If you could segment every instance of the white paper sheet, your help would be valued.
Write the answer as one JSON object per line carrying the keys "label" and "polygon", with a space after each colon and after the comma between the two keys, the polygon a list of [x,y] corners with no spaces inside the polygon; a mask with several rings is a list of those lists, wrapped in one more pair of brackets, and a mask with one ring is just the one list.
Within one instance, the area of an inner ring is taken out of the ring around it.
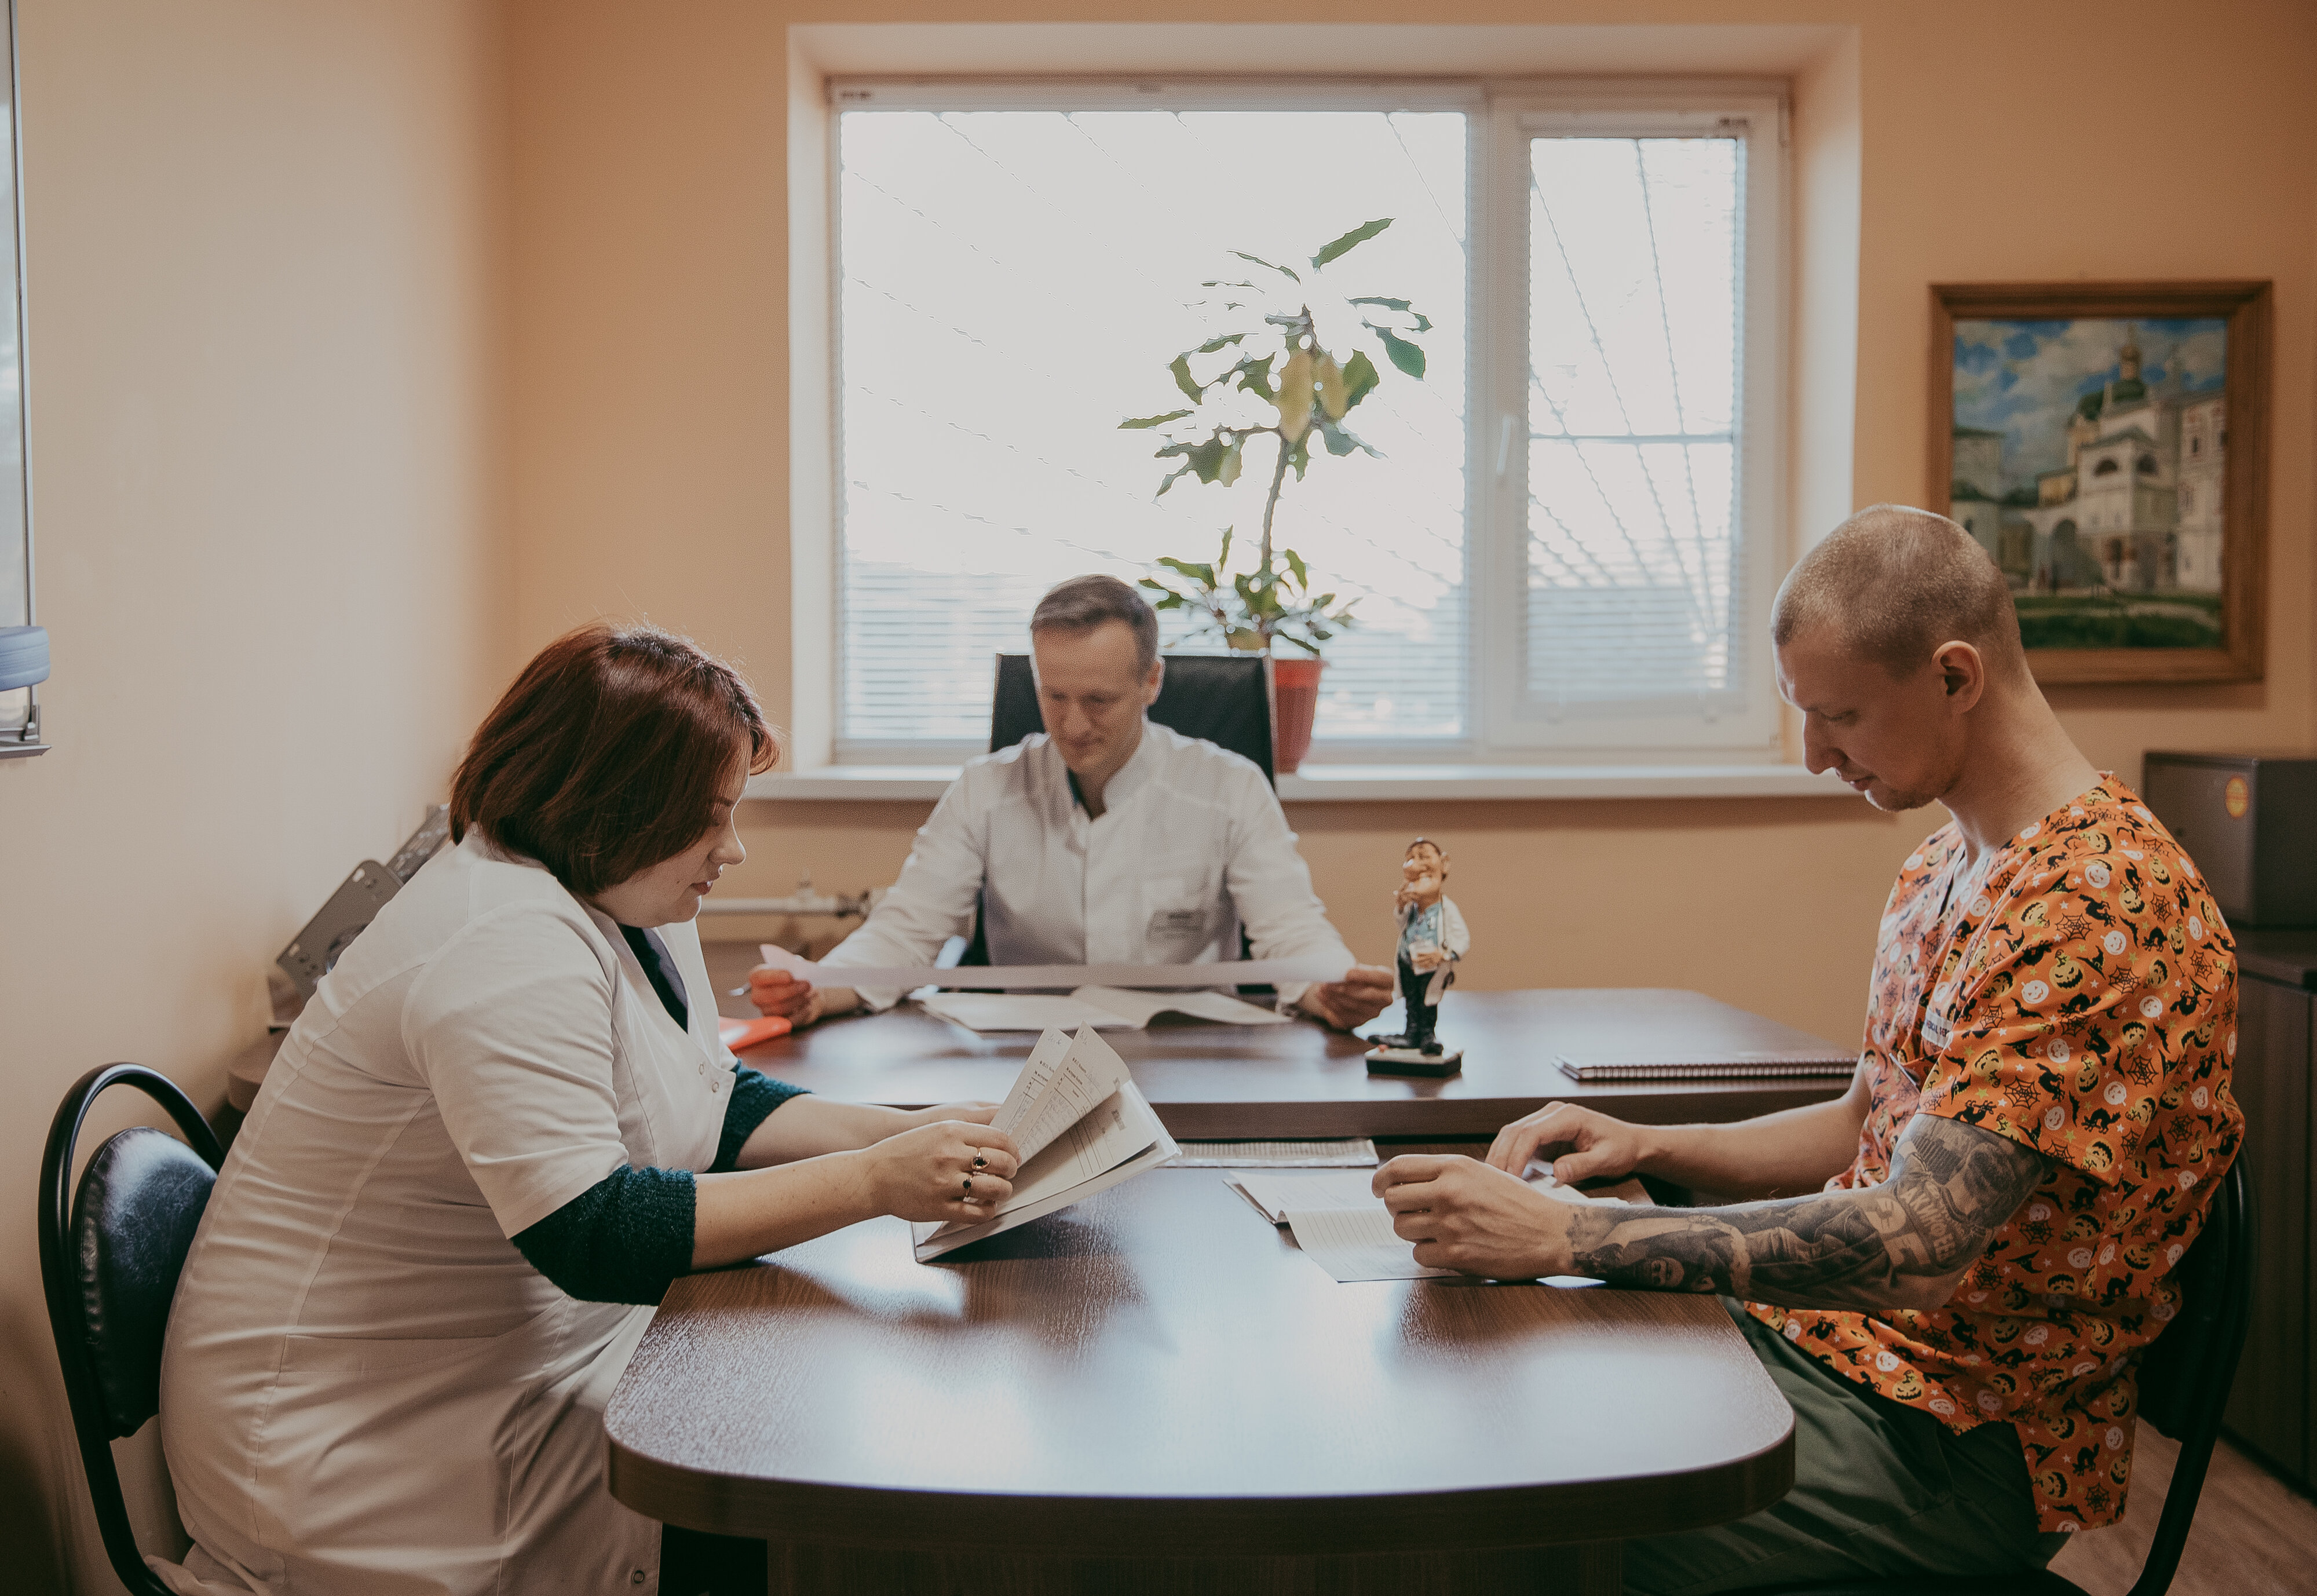
{"label": "white paper sheet", "polygon": [[1333,1207],[1291,1211],[1286,1218],[1301,1251],[1338,1283],[1445,1277],[1457,1271],[1422,1266],[1415,1261],[1412,1243],[1395,1235],[1390,1214],[1379,1202],[1360,1209]]}
{"label": "white paper sheet", "polygon": [[1138,1029],[1136,1021],[1070,996],[1029,993],[984,992],[925,993],[915,1000],[925,1010],[976,1032],[1074,1030],[1089,1026],[1096,1029]]}
{"label": "white paper sheet", "polygon": [[1066,996],[1023,992],[942,992],[923,994],[915,1000],[928,1011],[980,1033],[1092,1027],[1098,1029],[1141,1028],[1159,1013],[1176,1012],[1216,1022],[1244,1025],[1287,1024],[1286,1017],[1213,991],[1159,992],[1087,985]]}
{"label": "white paper sheet", "polygon": [[1185,1141],[1171,1167],[1231,1169],[1295,1168],[1374,1168],[1380,1161],[1373,1140],[1365,1138],[1302,1141]]}
{"label": "white paper sheet", "polygon": [[818,964],[770,944],[759,946],[764,963],[791,971],[798,979],[818,985],[857,989],[912,991],[925,985],[1015,990],[1073,989],[1092,985],[1139,989],[1191,989],[1341,981],[1346,973],[1326,959],[1299,958],[1150,965],[1122,964],[934,967],[877,967]]}
{"label": "white paper sheet", "polygon": [[992,1122],[993,1127],[1013,1138],[1024,1170],[1058,1135],[1118,1091],[1131,1078],[1117,1053],[1085,1029],[1074,1039],[1056,1029],[1043,1033]]}
{"label": "white paper sheet", "polygon": [[1285,1224],[1288,1212],[1328,1208],[1383,1208],[1372,1191],[1373,1170],[1351,1169],[1347,1170],[1276,1171],[1242,1170],[1225,1175],[1223,1179],[1272,1224]]}

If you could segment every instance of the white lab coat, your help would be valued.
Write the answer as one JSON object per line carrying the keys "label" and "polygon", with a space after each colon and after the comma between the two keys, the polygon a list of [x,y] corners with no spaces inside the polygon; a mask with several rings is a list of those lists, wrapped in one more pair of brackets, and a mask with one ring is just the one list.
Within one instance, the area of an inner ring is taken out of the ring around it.
{"label": "white lab coat", "polygon": [[289,1034],[211,1195],[173,1305],[162,1371],[161,1431],[183,1520],[195,1544],[184,1567],[156,1565],[180,1592],[375,1596],[656,1592],[660,1529],[607,1494],[602,1412],[652,1309],[572,1300],[531,1267],[508,1240],[624,1165],[705,1170],[714,1158],[734,1079],[693,926],[661,930],[687,990],[690,1034],[676,1027],[612,921],[577,900],[537,864],[505,857],[474,834],[428,864],[349,948]]}
{"label": "white lab coat", "polygon": [[[991,964],[1185,964],[1239,958],[1242,922],[1257,958],[1323,956],[1347,971],[1355,961],[1326,916],[1275,794],[1254,763],[1209,742],[1146,722],[1137,750],[1105,787],[1103,817],[1092,820],[1073,794],[1064,760],[1044,732],[968,763],[921,830],[897,882],[867,921],[825,957],[823,964],[894,967],[928,965],[949,937],[971,934],[978,905]],[[890,1007],[899,992],[862,991],[871,1007]],[[1283,1007],[1308,990],[1297,984],[1279,989]]]}

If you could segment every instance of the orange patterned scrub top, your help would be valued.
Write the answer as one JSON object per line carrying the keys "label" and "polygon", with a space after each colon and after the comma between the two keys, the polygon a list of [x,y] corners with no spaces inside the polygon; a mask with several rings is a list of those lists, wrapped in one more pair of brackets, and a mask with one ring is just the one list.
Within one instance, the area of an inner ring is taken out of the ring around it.
{"label": "orange patterned scrub top", "polygon": [[2236,1153],[2244,1123],[2229,1085],[2236,1043],[2236,961],[2231,937],[2187,856],[2132,792],[2108,777],[1973,865],[1952,823],[1906,859],[1881,924],[1861,1067],[1872,1096],[1856,1161],[1828,1189],[1859,1188],[1886,1179],[1895,1143],[1917,1113],[1944,1116],[2002,1134],[2045,1155],[2052,1170],[1939,1309],[1869,1314],[1749,1305],[1750,1313],[1849,1377],[1961,1430],[1999,1419],[2014,1424],[2023,1444],[2044,1531],[2100,1528],[2122,1517],[2131,1464],[2136,1357],[2180,1305],[2171,1271],[2199,1232],[2217,1180]]}

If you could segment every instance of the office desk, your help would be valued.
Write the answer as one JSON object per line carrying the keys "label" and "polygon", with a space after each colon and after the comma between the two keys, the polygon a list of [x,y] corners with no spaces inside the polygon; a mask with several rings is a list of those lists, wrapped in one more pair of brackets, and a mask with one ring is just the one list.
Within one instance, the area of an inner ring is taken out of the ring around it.
{"label": "office desk", "polygon": [[1623,1540],[1722,1521],[1769,1505],[1792,1484],[1792,1412],[1714,1299],[1443,1279],[1337,1285],[1208,1170],[1158,1170],[1031,1225],[920,1266],[898,1220],[860,1224],[742,1268],[677,1280],[620,1383],[606,1414],[613,1493],[639,1511],[681,1526],[770,1540],[773,1592],[1617,1592]]}
{"label": "office desk", "polygon": [[[1441,1008],[1442,1040],[1466,1052],[1462,1074],[1441,1080],[1368,1075],[1363,1041],[1306,1019],[1268,1027],[1156,1021],[1149,1029],[1105,1031],[1172,1134],[1181,1139],[1485,1136],[1552,1099],[1578,1101],[1632,1122],[1657,1124],[1733,1120],[1838,1097],[1847,1080],[1721,1080],[1579,1084],[1552,1063],[1558,1050],[1597,1047],[1716,1057],[1827,1047],[1823,1040],[1694,992],[1675,990],[1600,989],[1452,992]],[[886,1014],[845,1016],[749,1050],[746,1061],[768,1074],[834,1097],[912,1107],[967,1098],[1002,1099],[1035,1037],[1025,1032],[978,1036],[907,1003]],[[706,944],[709,969],[720,995],[743,983],[756,955],[753,945]],[[746,1000],[720,996],[725,1013],[755,1018]]]}

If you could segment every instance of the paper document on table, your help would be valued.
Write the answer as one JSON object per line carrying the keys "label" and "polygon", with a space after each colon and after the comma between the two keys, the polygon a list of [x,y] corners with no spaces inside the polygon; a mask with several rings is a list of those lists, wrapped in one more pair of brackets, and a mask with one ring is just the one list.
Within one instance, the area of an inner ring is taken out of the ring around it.
{"label": "paper document on table", "polygon": [[771,944],[759,945],[763,962],[815,985],[853,989],[910,991],[927,985],[958,988],[1015,990],[1074,990],[1090,986],[1138,989],[1192,989],[1338,982],[1346,972],[1324,956],[1156,965],[1131,964],[910,967],[858,966],[814,963]]}
{"label": "paper document on table", "polygon": [[1373,1171],[1355,1169],[1304,1171],[1235,1171],[1221,1178],[1273,1224],[1285,1224],[1290,1210],[1383,1208],[1372,1191]]}
{"label": "paper document on table", "polygon": [[985,1220],[913,1224],[913,1254],[921,1262],[1070,1206],[1169,1160],[1179,1151],[1115,1053],[1089,1027],[1070,1038],[1055,1030],[1043,1034],[992,1123],[1013,1138],[1024,1160],[1012,1182],[1012,1194]]}
{"label": "paper document on table", "polygon": [[1396,1236],[1391,1214],[1379,1202],[1364,1208],[1330,1207],[1290,1211],[1286,1220],[1301,1251],[1339,1283],[1452,1276],[1458,1271],[1423,1266],[1415,1261],[1413,1244]]}
{"label": "paper document on table", "polygon": [[1086,985],[1065,996],[1015,992],[942,992],[922,995],[917,1001],[928,1011],[977,1032],[1021,1030],[1072,1029],[1089,1025],[1097,1029],[1141,1028],[1160,1012],[1175,1012],[1221,1023],[1256,1025],[1287,1024],[1287,1017],[1213,991],[1159,992]]}
{"label": "paper document on table", "polygon": [[1170,1167],[1233,1169],[1261,1168],[1374,1168],[1380,1161],[1373,1142],[1366,1137],[1307,1141],[1184,1141],[1182,1152]]}

